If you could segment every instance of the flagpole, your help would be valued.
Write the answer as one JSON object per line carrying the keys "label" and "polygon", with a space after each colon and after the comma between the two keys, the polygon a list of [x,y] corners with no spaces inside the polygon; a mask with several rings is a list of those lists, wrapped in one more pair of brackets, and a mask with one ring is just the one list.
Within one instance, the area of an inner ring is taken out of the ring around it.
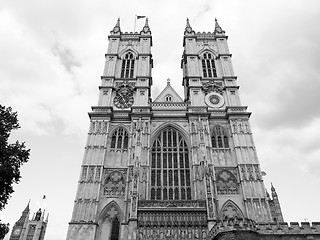
{"label": "flagpole", "polygon": [[134,32],[135,34],[136,24],[137,15],[135,15],[134,29],[133,33]]}

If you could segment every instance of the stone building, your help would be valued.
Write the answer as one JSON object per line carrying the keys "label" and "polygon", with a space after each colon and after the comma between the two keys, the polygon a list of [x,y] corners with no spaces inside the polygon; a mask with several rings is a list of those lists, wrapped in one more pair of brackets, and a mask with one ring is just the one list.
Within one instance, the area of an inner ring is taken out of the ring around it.
{"label": "stone building", "polygon": [[42,240],[44,239],[47,226],[48,222],[48,214],[45,221],[44,219],[45,217],[45,213],[44,211],[42,212],[41,208],[35,213],[31,219],[30,221],[29,217],[30,213],[29,202],[28,204],[22,213],[21,217],[20,218],[15,224],[12,229],[12,231],[9,240]]}
{"label": "stone building", "polygon": [[147,18],[141,33],[121,32],[119,19],[110,33],[104,71],[99,88],[98,106],[93,106],[90,114],[90,127],[72,216],[67,235],[67,240],[182,239],[274,239],[281,238],[286,239],[320,239],[319,224],[315,223],[311,226],[307,224],[301,226],[294,223],[290,227],[284,222],[277,194],[273,186],[271,196],[266,192],[249,122],[250,112],[240,103],[239,88],[233,69],[225,33],[216,20],[213,32],[196,33],[187,21],[184,33],[181,66],[183,73],[182,83],[184,90],[183,98],[171,87],[169,79],[163,91],[153,101],[151,96],[153,59],[151,52],[152,37]]}

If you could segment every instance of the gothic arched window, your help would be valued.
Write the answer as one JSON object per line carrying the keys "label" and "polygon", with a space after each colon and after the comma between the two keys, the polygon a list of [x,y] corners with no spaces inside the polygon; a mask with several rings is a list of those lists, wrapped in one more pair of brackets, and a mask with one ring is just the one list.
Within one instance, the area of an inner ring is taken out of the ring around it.
{"label": "gothic arched window", "polygon": [[111,138],[111,142],[110,149],[112,151],[127,151],[128,149],[128,143],[129,139],[127,131],[123,128],[118,128],[113,134]]}
{"label": "gothic arched window", "polygon": [[121,74],[121,78],[133,78],[134,68],[135,61],[134,59],[134,55],[130,52],[128,52],[125,56],[123,60],[122,59]]}
{"label": "gothic arched window", "polygon": [[110,240],[119,240],[119,233],[120,227],[120,223],[117,217],[115,217],[112,222],[111,235],[111,236]]}
{"label": "gothic arched window", "polygon": [[215,148],[229,148],[229,141],[227,135],[225,131],[221,126],[217,125],[213,128],[213,131],[211,139],[212,147]]}
{"label": "gothic arched window", "polygon": [[186,142],[181,133],[172,127],[167,127],[157,135],[158,136],[154,142],[151,151],[151,200],[180,200],[191,199],[191,181],[189,159],[189,151]]}
{"label": "gothic arched window", "polygon": [[202,63],[203,77],[217,77],[216,69],[214,59],[214,55],[210,53],[205,53],[203,54]]}

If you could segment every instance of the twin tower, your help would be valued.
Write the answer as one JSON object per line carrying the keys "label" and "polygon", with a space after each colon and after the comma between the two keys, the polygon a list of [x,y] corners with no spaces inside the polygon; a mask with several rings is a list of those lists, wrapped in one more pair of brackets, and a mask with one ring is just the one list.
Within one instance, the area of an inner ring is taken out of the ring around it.
{"label": "twin tower", "polygon": [[183,77],[184,97],[180,97],[168,81],[163,91],[155,98],[151,97],[153,58],[151,52],[152,36],[147,19],[141,32],[121,32],[119,19],[110,33],[104,71],[99,88],[99,98],[97,106],[93,106],[89,114],[90,125],[73,212],[67,235],[67,240],[102,240],[209,239],[221,239],[227,231],[226,227],[242,229],[244,233],[257,236],[262,234],[255,230],[258,223],[273,225],[284,223],[276,192],[272,187],[272,199],[266,191],[249,123],[250,113],[246,111],[248,107],[240,105],[239,88],[233,69],[225,32],[215,20],[214,32],[196,33],[187,21],[183,39],[183,52],[181,63]]}

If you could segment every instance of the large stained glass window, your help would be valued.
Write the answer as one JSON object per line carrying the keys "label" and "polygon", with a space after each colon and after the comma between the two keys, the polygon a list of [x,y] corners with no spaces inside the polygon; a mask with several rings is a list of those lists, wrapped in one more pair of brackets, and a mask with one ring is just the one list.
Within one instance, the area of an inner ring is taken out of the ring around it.
{"label": "large stained glass window", "polygon": [[151,151],[151,200],[191,200],[191,182],[189,156],[189,151],[186,142],[181,133],[172,127],[168,127],[159,133],[158,136],[154,142]]}

